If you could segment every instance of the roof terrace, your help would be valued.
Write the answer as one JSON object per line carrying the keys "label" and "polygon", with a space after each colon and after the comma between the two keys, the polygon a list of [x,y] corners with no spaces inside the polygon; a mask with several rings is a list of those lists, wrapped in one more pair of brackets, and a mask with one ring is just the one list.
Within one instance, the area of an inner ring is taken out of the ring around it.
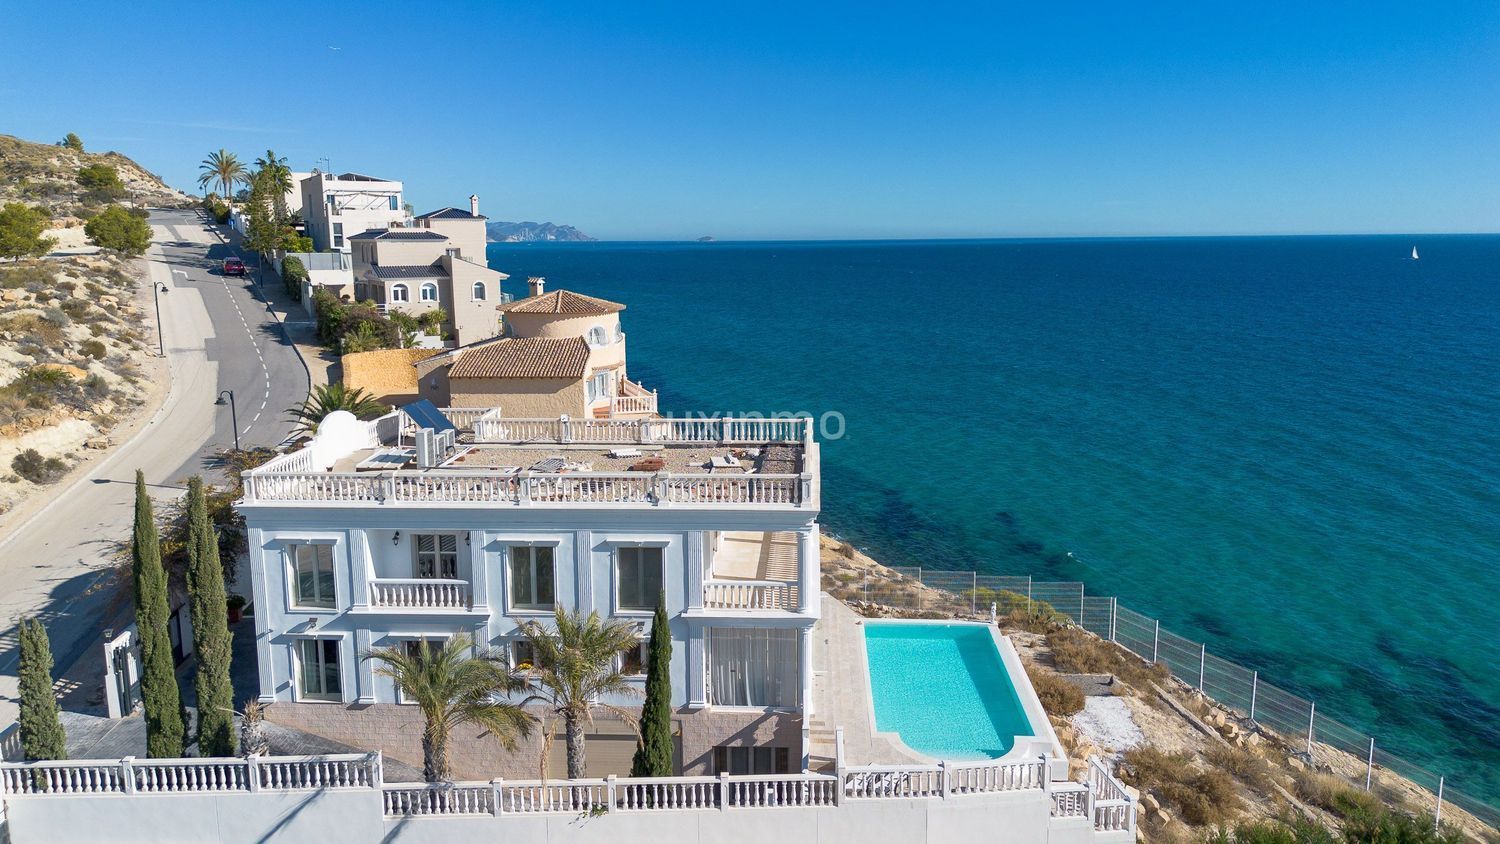
{"label": "roof terrace", "polygon": [[501,417],[499,409],[451,408],[442,412],[459,429],[452,447],[428,456],[417,446],[418,426],[400,409],[370,422],[326,419],[317,436],[306,445],[244,474],[243,506],[313,503],[343,505],[400,505],[568,507],[627,506],[816,510],[819,503],[819,448],[812,436],[812,420],[803,418],[522,419]]}

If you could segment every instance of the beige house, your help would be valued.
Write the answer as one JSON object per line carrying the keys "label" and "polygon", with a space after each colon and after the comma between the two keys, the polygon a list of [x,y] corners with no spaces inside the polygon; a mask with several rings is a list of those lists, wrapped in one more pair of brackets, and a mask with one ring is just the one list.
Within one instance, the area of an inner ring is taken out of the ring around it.
{"label": "beige house", "polygon": [[430,338],[431,346],[447,341],[460,346],[495,337],[501,332],[494,306],[503,301],[500,282],[508,276],[485,265],[485,217],[478,214],[478,197],[471,197],[471,211],[449,207],[416,217],[408,224],[365,231],[350,237],[356,299],[374,301],[384,312],[398,311],[416,317],[440,307],[444,311],[443,338]]}
{"label": "beige house", "polygon": [[543,293],[544,279],[531,278],[529,298],[499,306],[505,321],[504,336],[459,347],[416,363],[419,395],[442,407],[501,407],[507,417],[554,418],[564,415],[576,418],[637,418],[657,413],[657,395],[627,378],[625,336],[618,317],[625,305],[564,290]]}

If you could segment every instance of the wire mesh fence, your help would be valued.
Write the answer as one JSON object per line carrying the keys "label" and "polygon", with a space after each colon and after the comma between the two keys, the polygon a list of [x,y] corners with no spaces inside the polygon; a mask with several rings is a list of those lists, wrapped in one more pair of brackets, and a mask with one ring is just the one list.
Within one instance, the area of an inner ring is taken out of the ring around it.
{"label": "wire mesh fence", "polygon": [[1451,786],[1445,773],[1437,773],[1386,751],[1375,737],[1339,721],[1318,710],[1315,702],[1266,681],[1257,672],[1208,652],[1207,645],[1165,630],[1158,620],[1121,606],[1114,597],[1088,595],[1082,582],[1037,581],[1033,578],[894,567],[895,578],[845,585],[837,595],[931,617],[990,617],[992,611],[1001,618],[1019,610],[1033,616],[1051,611],[1095,634],[1118,644],[1147,661],[1165,664],[1176,678],[1259,725],[1278,733],[1292,746],[1312,750],[1317,743],[1341,751],[1364,765],[1349,766],[1342,776],[1359,788],[1373,788],[1375,771],[1385,769],[1433,793],[1431,810],[1439,819],[1445,805],[1457,805],[1488,825],[1500,828],[1500,809]]}

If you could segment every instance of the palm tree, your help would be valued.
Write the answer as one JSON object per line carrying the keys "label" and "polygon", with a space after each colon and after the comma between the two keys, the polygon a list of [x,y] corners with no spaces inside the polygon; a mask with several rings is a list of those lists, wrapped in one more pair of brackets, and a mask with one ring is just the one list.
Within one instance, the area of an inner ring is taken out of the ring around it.
{"label": "palm tree", "polygon": [[[618,619],[602,620],[596,611],[584,616],[580,612],[569,613],[559,607],[555,610],[554,629],[550,631],[533,619],[520,625],[531,646],[535,659],[526,679],[534,693],[527,701],[544,701],[565,725],[567,750],[567,772],[570,779],[583,778],[586,768],[584,727],[593,723],[593,708],[598,707],[611,711],[634,728],[637,720],[630,713],[602,701],[605,695],[637,695],[639,691],[628,683],[617,656],[638,644],[634,624]],[[555,719],[548,727],[543,744],[542,766],[544,773],[555,729]]]}
{"label": "palm tree", "polygon": [[239,161],[236,155],[222,149],[210,154],[200,165],[200,176],[198,180],[200,187],[205,188],[216,182],[220,186],[223,197],[232,197],[234,183],[247,182],[247,170]]}
{"label": "palm tree", "polygon": [[287,217],[286,196],[293,188],[292,172],[287,164],[287,158],[276,156],[273,150],[268,149],[264,157],[256,159],[255,163],[259,172],[265,174],[274,195],[273,201],[278,219]]}
{"label": "palm tree", "polygon": [[360,388],[349,389],[341,382],[316,386],[302,405],[287,410],[290,420],[298,423],[293,433],[316,434],[318,425],[328,414],[340,410],[345,410],[362,419],[374,418],[388,412],[388,407]]}
{"label": "palm tree", "polygon": [[451,773],[447,744],[455,729],[464,724],[475,724],[495,736],[509,750],[515,750],[517,736],[528,736],[533,719],[518,705],[501,699],[501,695],[525,691],[525,681],[510,674],[498,653],[475,648],[473,638],[458,633],[434,648],[424,638],[416,648],[390,647],[368,651],[363,658],[379,663],[373,673],[393,679],[406,699],[417,705],[426,721],[423,735],[424,777],[427,782],[449,781]]}

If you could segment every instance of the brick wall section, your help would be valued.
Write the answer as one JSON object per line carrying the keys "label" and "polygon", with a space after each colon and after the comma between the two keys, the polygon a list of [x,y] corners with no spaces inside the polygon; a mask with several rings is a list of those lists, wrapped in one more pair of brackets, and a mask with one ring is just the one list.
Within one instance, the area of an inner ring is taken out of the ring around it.
{"label": "brick wall section", "polygon": [[[281,702],[267,707],[266,716],[272,722],[318,735],[364,750],[379,750],[387,756],[419,769],[422,765],[422,716],[415,706],[392,704],[357,705]],[[712,749],[718,745],[746,746],[771,745],[791,748],[794,769],[801,750],[801,716],[784,713],[722,711],[691,711],[682,709],[673,716],[680,737],[682,775],[707,775],[712,773]],[[498,739],[468,724],[457,729],[448,747],[455,780],[534,779],[538,777],[544,729],[535,726],[530,737],[519,739],[516,751],[507,751]],[[599,711],[593,731],[614,734],[629,731],[629,727]],[[560,723],[556,731],[553,759],[559,758],[564,736]],[[638,708],[625,710],[638,715]],[[629,771],[614,771],[622,776]]]}

